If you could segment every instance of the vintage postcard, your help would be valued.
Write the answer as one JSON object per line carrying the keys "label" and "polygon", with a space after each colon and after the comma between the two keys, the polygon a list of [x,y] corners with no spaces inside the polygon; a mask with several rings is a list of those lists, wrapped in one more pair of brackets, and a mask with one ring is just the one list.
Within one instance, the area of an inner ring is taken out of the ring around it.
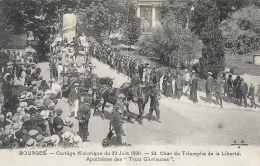
{"label": "vintage postcard", "polygon": [[0,0],[0,76],[1,80],[0,125],[0,165],[120,165],[186,165],[190,166],[229,165],[260,166],[260,160],[260,2],[248,0],[46,0]]}

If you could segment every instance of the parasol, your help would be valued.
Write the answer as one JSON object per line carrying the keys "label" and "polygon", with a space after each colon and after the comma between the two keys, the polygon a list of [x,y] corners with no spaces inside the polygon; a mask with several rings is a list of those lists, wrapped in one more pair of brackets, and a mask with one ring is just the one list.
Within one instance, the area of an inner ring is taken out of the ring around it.
{"label": "parasol", "polygon": [[18,95],[19,97],[23,92],[27,92],[27,90],[25,86],[21,85],[14,85],[12,88],[12,96]]}

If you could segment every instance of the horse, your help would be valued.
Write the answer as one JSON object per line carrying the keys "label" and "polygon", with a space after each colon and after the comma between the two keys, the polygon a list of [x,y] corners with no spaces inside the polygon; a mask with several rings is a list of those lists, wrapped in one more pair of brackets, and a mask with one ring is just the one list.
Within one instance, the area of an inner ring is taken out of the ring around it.
{"label": "horse", "polygon": [[98,84],[103,85],[107,85],[111,87],[113,86],[113,82],[114,78],[106,77],[101,77],[103,78],[98,78],[97,81]]}
{"label": "horse", "polygon": [[102,99],[104,100],[102,106],[102,119],[104,119],[104,108],[106,104],[106,103],[115,104],[117,100],[119,95],[121,94],[126,95],[130,93],[130,87],[117,88],[106,86],[108,85],[100,85],[97,87],[96,94],[96,99],[94,113],[96,113],[98,109],[97,106],[99,104],[100,104]]}
{"label": "horse", "polygon": [[[146,105],[149,100],[149,97],[151,93],[156,87],[156,85],[152,84],[148,84],[150,85],[147,85],[139,87],[132,87],[130,91],[126,96],[126,100],[129,101],[131,101],[137,104],[138,104],[139,112],[139,116],[138,114],[137,119],[140,125],[143,125],[142,118],[144,111],[144,109]],[[126,103],[128,104],[125,104],[127,111],[130,115],[129,105],[127,101]],[[129,82],[128,85],[127,84],[124,85],[124,84],[121,86],[126,86],[125,89],[128,86],[131,87],[131,85]]]}

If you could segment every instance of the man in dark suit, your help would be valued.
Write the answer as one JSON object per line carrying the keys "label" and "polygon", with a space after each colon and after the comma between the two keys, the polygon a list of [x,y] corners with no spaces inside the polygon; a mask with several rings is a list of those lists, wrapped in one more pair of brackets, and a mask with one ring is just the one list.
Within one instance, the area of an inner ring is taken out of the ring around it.
{"label": "man in dark suit", "polygon": [[154,75],[153,79],[153,83],[159,86],[159,91],[160,89],[160,79],[162,75],[161,74],[159,70],[159,68],[160,67],[156,66],[153,72],[154,74],[152,75]]}
{"label": "man in dark suit", "polygon": [[243,78],[241,78],[241,83],[239,87],[241,92],[240,99],[240,104],[242,107],[242,98],[244,101],[245,108],[247,108],[247,99],[248,87],[247,83],[245,83]]}
{"label": "man in dark suit", "polygon": [[55,131],[56,133],[58,131],[58,127],[59,125],[64,126],[64,123],[61,117],[63,111],[60,109],[58,109],[55,111],[57,116],[55,118],[54,116],[53,123],[53,128]]}
{"label": "man in dark suit", "polygon": [[31,70],[30,69],[26,69],[25,73],[26,71],[25,82],[25,86],[29,86],[27,87],[31,86],[32,79],[31,78]]}
{"label": "man in dark suit", "polygon": [[176,97],[180,100],[180,99],[182,95],[183,86],[182,83],[182,78],[180,74],[178,74],[176,79],[175,82],[175,93]]}
{"label": "man in dark suit", "polygon": [[194,103],[198,103],[197,93],[198,87],[198,79],[195,74],[195,70],[193,73],[192,71],[193,74],[190,81],[191,81],[191,88],[190,95],[191,93],[190,98],[192,100],[193,100]]}
{"label": "man in dark suit", "polygon": [[232,74],[228,74],[230,75],[227,77],[229,77],[227,81],[227,87],[228,85],[227,92],[228,102],[232,101],[232,93],[234,89],[233,82],[234,82],[232,78]]}
{"label": "man in dark suit", "polygon": [[151,117],[153,113],[154,110],[156,113],[156,117],[157,117],[156,121],[159,123],[161,123],[160,118],[159,102],[160,98],[161,98],[160,93],[159,86],[158,86],[154,89],[153,89],[150,95],[151,100],[150,103],[149,115],[148,120],[151,121]]}
{"label": "man in dark suit", "polygon": [[74,86],[73,90],[72,88],[71,90],[68,98],[69,108],[69,116],[71,116],[71,113],[74,112],[74,116],[77,117],[77,113],[79,104],[78,105],[80,98],[80,94],[78,89],[79,83],[74,83],[73,87]]}
{"label": "man in dark suit", "polygon": [[213,87],[213,80],[212,73],[210,72],[208,72],[208,77],[206,81],[206,102],[207,102],[211,103],[212,97],[211,95]]}
{"label": "man in dark suit", "polygon": [[90,120],[91,111],[89,103],[87,103],[88,99],[86,99],[86,101],[84,96],[81,96],[81,100],[79,106],[78,114],[79,124],[79,135],[82,139],[83,143],[84,142],[88,141],[87,137],[89,136],[88,128],[89,118]]}
{"label": "man in dark suit", "polygon": [[110,120],[110,130],[113,126],[113,128],[117,136],[118,144],[118,145],[122,145],[122,132],[123,134],[122,125],[123,110],[124,109],[120,108],[118,109],[112,113],[112,116]]}

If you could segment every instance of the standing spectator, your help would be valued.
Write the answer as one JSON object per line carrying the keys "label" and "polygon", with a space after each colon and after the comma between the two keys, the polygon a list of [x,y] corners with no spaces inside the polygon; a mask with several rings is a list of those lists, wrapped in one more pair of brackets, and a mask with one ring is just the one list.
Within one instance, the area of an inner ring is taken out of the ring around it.
{"label": "standing spectator", "polygon": [[227,92],[228,94],[228,83],[227,82],[228,78],[226,77],[226,73],[223,73],[221,76],[221,77],[223,84],[222,89],[224,90],[222,90],[224,97]]}
{"label": "standing spectator", "polygon": [[84,142],[88,141],[87,137],[89,136],[88,127],[90,117],[91,113],[91,112],[90,108],[89,103],[87,103],[84,96],[81,96],[81,98],[79,108],[78,114],[79,124],[79,134],[82,139],[83,143]]}
{"label": "standing spectator", "polygon": [[159,68],[157,65],[154,71],[153,84],[154,82],[154,84],[159,86],[159,91],[160,89],[160,82],[161,74],[159,70]]}
{"label": "standing spectator", "polygon": [[144,74],[145,78],[145,83],[146,85],[150,83],[150,74],[151,72],[150,65],[148,65]]}
{"label": "standing spectator", "polygon": [[31,70],[30,69],[26,69],[25,73],[26,72],[25,80],[25,84],[24,85],[29,87],[30,86],[32,81],[31,76]]}
{"label": "standing spectator", "polygon": [[210,72],[208,72],[208,77],[206,83],[206,102],[207,102],[211,103],[212,97],[211,96],[213,85],[213,80],[212,73]]}
{"label": "standing spectator", "polygon": [[116,111],[116,110],[119,106],[122,110],[123,108],[124,114],[123,112],[123,116],[127,117],[127,119],[131,122],[132,122],[131,119],[131,118],[130,114],[126,111],[124,111],[124,108],[125,104],[124,101],[125,95],[123,94],[119,94],[117,98],[116,102],[113,106],[112,112]]}
{"label": "standing spectator", "polygon": [[171,73],[169,72],[171,71],[167,71],[166,75],[164,77],[164,84],[163,88],[164,92],[163,90],[165,96],[168,97],[173,97],[173,89],[172,85],[173,77]]}
{"label": "standing spectator", "polygon": [[4,75],[4,78],[2,86],[2,92],[4,96],[4,103],[5,103],[10,100],[11,100],[12,96],[11,97],[12,93],[12,84],[11,79],[12,79],[10,74],[8,73]]}
{"label": "standing spectator", "polygon": [[184,82],[184,87],[183,91],[184,89],[184,94],[187,95],[188,95],[188,93],[190,90],[189,84],[190,80],[191,77],[189,72],[188,69],[185,69],[184,71],[185,73],[183,78]]}
{"label": "standing spectator", "polygon": [[26,69],[23,65],[21,73],[20,83],[21,85],[25,85],[26,71]]}
{"label": "standing spectator", "polygon": [[117,136],[118,144],[118,145],[122,145],[122,119],[123,110],[119,108],[120,109],[118,109],[112,113],[112,116],[110,120],[110,130],[112,130],[112,126]]}
{"label": "standing spectator", "polygon": [[3,131],[5,126],[4,121],[5,118],[3,114],[0,114],[0,132]]}
{"label": "standing spectator", "polygon": [[191,73],[193,73],[191,79],[191,88],[190,95],[190,99],[193,100],[194,103],[198,103],[197,95],[198,83],[198,79],[195,74],[195,70],[194,72]]}
{"label": "standing spectator", "polygon": [[227,91],[228,103],[231,102],[232,102],[232,94],[234,89],[233,82],[234,82],[232,78],[232,74],[229,74],[228,77],[227,84],[226,82],[227,86]]}
{"label": "standing spectator", "polygon": [[221,108],[223,107],[222,102],[222,78],[221,80],[220,76],[218,76],[216,81],[215,84],[215,90],[216,100],[218,100],[219,98],[220,102],[221,103],[217,102],[220,104]]}
{"label": "standing spectator", "polygon": [[260,102],[260,85],[258,85],[257,96],[258,94],[258,102]]}
{"label": "standing spectator", "polygon": [[73,112],[75,117],[77,117],[78,105],[80,97],[80,94],[78,90],[79,83],[74,83],[74,87],[71,91],[68,98],[69,106],[69,114],[67,115],[71,116],[72,111]]}
{"label": "standing spectator", "polygon": [[177,74],[177,77],[175,81],[175,94],[177,97],[179,101],[180,99],[180,98],[182,95],[183,86],[182,83],[182,78],[180,74]]}
{"label": "standing spectator", "polygon": [[245,108],[247,108],[247,99],[248,87],[247,83],[245,83],[243,78],[241,78],[241,83],[239,87],[240,93],[241,91],[240,100],[240,106],[242,106],[242,98],[244,101]]}
{"label": "standing spectator", "polygon": [[156,119],[158,123],[161,123],[160,118],[159,102],[161,95],[160,97],[160,93],[159,86],[158,86],[154,89],[153,90],[150,95],[151,100],[150,103],[149,115],[148,120],[151,121],[151,117],[153,113],[154,110],[156,113],[156,115],[157,119]]}
{"label": "standing spectator", "polygon": [[61,117],[63,111],[59,108],[60,109],[56,109],[55,113],[56,111],[56,117],[54,117],[53,122],[53,127],[56,133],[57,130],[58,132],[58,127],[59,125],[64,126],[64,123]]}
{"label": "standing spectator", "polygon": [[49,111],[46,111],[44,110],[40,112],[40,114],[43,120],[45,127],[45,136],[50,136],[51,134],[51,132],[49,122],[48,120],[49,116]]}
{"label": "standing spectator", "polygon": [[257,108],[256,107],[256,105],[254,100],[254,96],[255,94],[254,93],[255,89],[252,82],[250,82],[249,92],[247,97],[249,98],[251,103],[251,107]]}
{"label": "standing spectator", "polygon": [[240,88],[239,87],[241,83],[240,76],[237,76],[233,83],[233,93],[235,100],[236,98],[236,101],[237,105],[240,98],[241,93],[240,92]]}

